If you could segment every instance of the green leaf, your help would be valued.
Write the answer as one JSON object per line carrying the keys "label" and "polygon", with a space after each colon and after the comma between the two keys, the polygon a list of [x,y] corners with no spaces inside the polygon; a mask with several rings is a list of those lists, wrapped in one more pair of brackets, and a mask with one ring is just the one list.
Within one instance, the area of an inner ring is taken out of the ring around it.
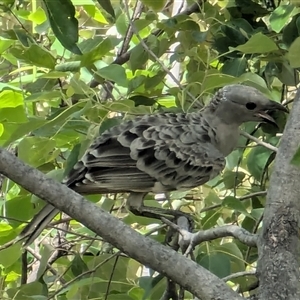
{"label": "green leaf", "polygon": [[299,68],[300,66],[300,58],[299,53],[300,41],[300,37],[299,37],[295,39],[295,40],[291,45],[288,52],[287,57],[289,61],[292,68]]}
{"label": "green leaf", "polygon": [[[78,46],[83,54],[88,54],[90,55],[93,50],[97,49],[100,45],[102,46],[104,46],[100,44],[103,43],[104,40],[107,40],[103,37],[101,36],[97,36],[93,38],[89,38],[85,40],[84,40],[78,44]],[[100,51],[101,47],[99,49]]]}
{"label": "green leaf", "polygon": [[165,4],[166,4],[167,0],[154,0],[156,1],[150,0],[141,0],[141,1],[144,5],[149,7],[155,11],[159,11],[164,8]]}
{"label": "green leaf", "polygon": [[145,81],[145,88],[146,90],[158,88],[160,85],[162,89],[163,87],[163,81],[166,75],[167,74],[163,71],[160,71],[155,75],[151,77],[148,76]]}
{"label": "green leaf", "polygon": [[55,250],[53,247],[49,247],[49,245],[43,245],[41,250],[40,252],[41,258],[39,266],[36,277],[37,282],[42,276],[43,276],[48,267],[48,263],[49,259]]}
{"label": "green leaf", "polygon": [[144,289],[143,289],[139,287],[134,287],[128,292],[128,296],[130,296],[130,299],[135,300],[145,299],[143,297],[145,292]]}
{"label": "green leaf", "polygon": [[231,272],[230,260],[228,256],[221,253],[214,253],[206,255],[199,260],[197,257],[197,262],[202,266],[220,278],[222,278],[227,276],[232,273]]}
{"label": "green leaf", "polygon": [[5,90],[0,93],[0,108],[7,108],[9,107],[14,108],[18,106],[23,105],[24,101],[23,100],[23,96],[21,93],[11,90]]}
{"label": "green leaf", "polygon": [[129,61],[133,72],[135,72],[137,69],[142,68],[143,65],[147,62],[148,58],[148,54],[141,44],[140,44],[133,48],[130,54],[130,58]]}
{"label": "green leaf", "polygon": [[[108,24],[107,18],[102,14],[101,10],[97,8],[92,0],[90,4],[89,2],[87,3],[85,2],[83,6],[84,9],[89,16],[90,16],[96,21],[103,24]],[[113,18],[112,21],[114,21]],[[74,0],[73,1],[74,3]]]}
{"label": "green leaf", "polygon": [[226,158],[226,169],[231,170],[235,168],[238,164],[239,161],[241,157],[241,151],[239,150],[235,150],[229,154]]}
{"label": "green leaf", "polygon": [[277,33],[279,33],[285,25],[286,25],[294,10],[294,6],[292,5],[279,5],[271,14],[269,20],[271,28]]}
{"label": "green leaf", "polygon": [[290,46],[295,39],[300,36],[300,23],[299,25],[300,17],[300,13],[299,13],[294,16],[293,17],[290,23],[285,26],[283,30],[282,41],[288,46]]}
{"label": "green leaf", "polygon": [[52,153],[54,150],[56,144],[54,140],[51,140],[47,138],[39,137],[26,137],[19,143],[18,150],[18,157],[25,162],[32,166],[37,167],[51,160],[52,160]]}
{"label": "green leaf", "polygon": [[32,44],[28,49],[24,51],[20,51],[20,50],[15,48],[11,49],[11,53],[17,58],[21,59],[30,64],[32,64],[38,67],[44,67],[49,69],[53,69],[55,65],[55,59],[50,52],[35,44]]}
{"label": "green leaf", "polygon": [[116,118],[108,118],[104,120],[101,124],[99,128],[99,135],[100,135],[107,130],[114,126],[119,125],[122,121],[122,119],[118,118],[114,117]]}
{"label": "green leaf", "polygon": [[0,135],[1,137],[4,131],[4,127],[2,123],[0,123]]}
{"label": "green leaf", "polygon": [[112,81],[121,86],[126,87],[128,82],[127,79],[126,75],[125,70],[122,66],[114,64],[112,64],[108,66],[100,69],[96,72],[97,74],[106,79]]}
{"label": "green leaf", "polygon": [[14,108],[9,107],[0,109],[0,121],[4,121],[14,123],[12,122],[19,123],[26,123],[27,121],[27,117],[25,113],[25,109],[24,106],[18,106]]}
{"label": "green leaf", "polygon": [[45,285],[37,281],[28,284],[24,284],[19,288],[14,288],[8,289],[8,294],[10,299],[19,300],[47,300],[46,293],[47,289]]}
{"label": "green leaf", "polygon": [[108,108],[110,110],[117,112],[126,112],[130,111],[131,108],[134,107],[135,104],[134,101],[130,100],[119,100],[121,101],[117,101],[110,103],[105,104],[104,107]]}
{"label": "green leaf", "polygon": [[257,74],[250,72],[246,72],[248,73],[245,73],[239,77],[239,82],[242,82],[248,85],[252,86],[256,88],[266,95],[268,97],[272,98],[272,94],[268,88],[265,81],[262,77]]}
{"label": "green leaf", "polygon": [[244,205],[241,201],[236,198],[232,196],[228,196],[224,198],[222,202],[222,206],[233,210],[241,213],[251,218],[253,218],[247,211]]}
{"label": "green leaf", "polygon": [[272,154],[272,151],[261,146],[257,146],[259,147],[252,148],[250,152],[247,157],[247,163],[248,171],[249,171],[251,175],[253,175],[256,180],[259,181],[261,180],[261,177],[265,169],[267,163],[271,154]]}
{"label": "green leaf", "polygon": [[[246,35],[241,32],[240,28],[236,28],[236,26],[233,26],[230,23],[227,25],[223,25],[222,24],[220,28],[229,43],[233,46],[237,46],[243,44],[247,41],[247,35]],[[247,31],[248,30],[244,31],[247,32]],[[230,25],[232,26],[227,26]]]}
{"label": "green leaf", "polygon": [[137,76],[131,79],[128,83],[128,88],[127,93],[129,94],[134,91],[138,88],[142,86],[144,84],[146,77],[147,76],[142,75],[138,75],[140,76]]}
{"label": "green leaf", "polygon": [[21,44],[21,45],[25,47],[29,47],[30,45],[35,43],[32,36],[26,31],[23,29],[19,29],[15,28],[14,31],[15,34],[17,38]]}
{"label": "green leaf", "polygon": [[0,235],[1,237],[9,235],[12,231],[13,229],[11,225],[4,223],[0,223]]}
{"label": "green leaf", "polygon": [[6,40],[0,37],[0,54],[1,54],[7,50],[8,48],[14,44],[14,41],[10,40]]}
{"label": "green leaf", "polygon": [[52,90],[54,91],[48,91],[50,92],[45,91],[31,94],[31,95],[26,98],[26,102],[33,102],[37,101],[46,100],[52,101],[56,99],[60,99],[62,95],[61,96],[61,92],[57,90]]}
{"label": "green leaf", "polygon": [[80,70],[81,65],[81,61],[72,61],[70,62],[62,63],[58,65],[56,65],[55,70],[61,72],[76,72]]}
{"label": "green leaf", "polygon": [[210,70],[212,71],[208,71],[207,74],[202,82],[202,90],[203,92],[212,90],[213,89],[218,87],[222,87],[228,84],[231,84],[237,82],[237,80],[235,77],[217,72],[214,70]]}
{"label": "green leaf", "polygon": [[123,36],[125,36],[127,31],[128,25],[129,27],[129,23],[128,19],[125,13],[124,15],[123,13],[119,15],[116,20],[115,25],[118,32],[119,33]]}
{"label": "green leaf", "polygon": [[27,220],[31,218],[33,213],[33,207],[31,201],[31,195],[26,196],[22,195],[23,196],[18,196],[6,202],[6,206],[5,204],[7,216],[14,219],[16,220],[12,220],[9,220],[9,222],[12,226],[16,227],[20,225],[20,221],[14,221],[17,220],[23,220],[23,221]]}
{"label": "green leaf", "polygon": [[103,279],[96,277],[93,276],[89,278],[84,278],[68,285],[67,286],[67,287],[62,290],[57,294],[58,296],[62,294],[64,294],[69,291],[67,299],[70,299],[75,298],[76,293],[78,293],[80,288],[87,285],[90,286],[93,284],[100,282],[105,282]]}
{"label": "green leaf", "polygon": [[104,10],[108,13],[115,19],[115,15],[114,10],[111,4],[110,0],[97,0],[97,1]]}
{"label": "green leaf", "polygon": [[235,49],[239,51],[247,54],[258,53],[266,53],[278,50],[278,48],[274,41],[270,38],[260,32],[251,37],[246,43],[235,48]]}
{"label": "green leaf", "polygon": [[[22,254],[22,250],[20,246],[21,245],[15,244],[6,249],[2,249],[1,251],[0,260],[0,265],[1,265],[6,268],[10,266],[16,262],[21,256]],[[0,229],[1,231],[1,226],[4,224],[0,224]]]}
{"label": "green leaf", "polygon": [[237,186],[242,183],[242,182],[245,177],[245,173],[241,172],[237,171],[239,172],[228,171],[228,170],[224,172],[223,179],[225,186],[227,189],[231,189]]}
{"label": "green leaf", "polygon": [[88,268],[85,262],[84,262],[79,254],[76,254],[74,258],[71,263],[71,270],[74,276],[78,276],[87,271],[88,271]]}
{"label": "green leaf", "polygon": [[229,243],[227,243],[220,245],[216,245],[215,247],[215,251],[221,252],[229,258],[231,262],[231,273],[233,273],[243,271],[245,270],[245,265],[243,255],[241,252],[241,251],[237,245],[233,242]]}
{"label": "green leaf", "polygon": [[11,84],[7,83],[0,83],[0,91],[7,90],[12,90],[21,92],[22,90],[20,88],[16,87]]}
{"label": "green leaf", "polygon": [[29,123],[24,123],[19,125],[15,124],[14,129],[10,132],[9,133],[9,137],[6,139],[5,140],[3,146],[7,146],[11,143],[24,136],[30,132],[44,125],[47,122],[44,120],[37,119],[33,119],[28,122]]}
{"label": "green leaf", "polygon": [[47,18],[44,10],[40,7],[37,8],[37,9],[28,16],[28,20],[30,20],[34,22],[36,24],[41,24],[46,21]]}
{"label": "green leaf", "polygon": [[291,161],[291,164],[298,166],[300,166],[300,147],[299,147],[293,157]]}
{"label": "green leaf", "polygon": [[209,229],[215,226],[216,226],[217,222],[221,215],[219,211],[212,210],[207,212],[204,218],[201,218],[202,229],[205,230],[205,229]]}
{"label": "green leaf", "polygon": [[[140,95],[133,95],[135,96],[131,96],[129,99],[134,101],[136,107],[139,106],[150,106],[150,107],[154,105],[158,102],[155,98],[151,98]],[[167,100],[166,103],[168,103]],[[174,99],[173,102],[174,104]]]}
{"label": "green leaf", "polygon": [[93,64],[95,62],[99,60],[104,56],[110,51],[115,48],[115,46],[119,43],[119,39],[114,37],[110,37],[105,39],[96,39],[95,43],[93,40],[86,41],[80,45],[82,50],[83,46],[84,48],[84,53],[81,57],[81,66],[89,66]]}
{"label": "green leaf", "polygon": [[67,162],[66,162],[64,174],[67,175],[78,161],[79,160],[79,156],[81,145],[82,144],[76,144],[73,148],[67,159]]}
{"label": "green leaf", "polygon": [[75,17],[75,8],[70,0],[43,0],[45,5],[49,21],[54,34],[63,46],[68,50],[80,56],[81,52],[77,45],[78,37],[78,21]]}
{"label": "green leaf", "polygon": [[291,67],[289,63],[286,60],[282,62],[277,62],[271,61],[267,63],[265,70],[265,76],[266,80],[270,85],[274,77],[276,77],[284,84],[290,86],[295,86],[298,84],[299,80],[299,74],[295,69]]}
{"label": "green leaf", "polygon": [[246,70],[247,66],[247,59],[245,58],[233,58],[235,59],[230,59],[226,60],[221,70],[222,70],[223,73],[229,75],[236,77],[238,77],[242,75]]}
{"label": "green leaf", "polygon": [[208,31],[200,32],[202,31],[192,31],[191,34],[192,39],[198,43],[201,43],[205,41],[207,37]]}
{"label": "green leaf", "polygon": [[67,72],[51,71],[47,73],[40,76],[39,78],[57,79],[58,78],[63,77],[67,77],[69,74]]}
{"label": "green leaf", "polygon": [[54,127],[67,122],[71,115],[77,113],[81,114],[84,110],[85,108],[89,106],[89,103],[87,103],[82,109],[82,107],[84,104],[80,102],[79,102],[74,105],[67,108],[68,109],[63,109],[61,113],[59,113],[50,120],[45,124],[38,129],[40,133],[41,132],[48,132],[52,130],[53,130]]}

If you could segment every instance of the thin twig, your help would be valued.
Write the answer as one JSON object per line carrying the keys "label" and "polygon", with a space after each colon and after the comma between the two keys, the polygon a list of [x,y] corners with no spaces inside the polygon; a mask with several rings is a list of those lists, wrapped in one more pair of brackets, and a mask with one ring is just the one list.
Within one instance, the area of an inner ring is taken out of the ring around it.
{"label": "thin twig", "polygon": [[[126,14],[130,25],[133,31],[140,42],[140,43],[146,51],[150,54],[166,73],[181,90],[184,90],[183,86],[181,84],[178,80],[173,74],[160,60],[153,51],[149,48],[144,39],[141,38],[138,31],[133,23],[129,13],[129,9],[127,1],[125,0],[124,3],[124,5],[126,9]],[[195,101],[195,97],[188,91],[186,91],[187,95],[193,100]]]}
{"label": "thin twig", "polygon": [[[28,247],[26,249],[33,257],[34,255],[34,258],[40,261],[43,258],[40,255],[35,252],[32,248]],[[47,263],[48,268],[50,272],[54,275],[57,275],[57,271],[50,265]]]}
{"label": "thin twig", "polygon": [[239,277],[249,276],[249,275],[251,276],[256,275],[256,271],[254,270],[251,270],[247,271],[243,271],[232,274],[227,276],[221,279],[224,280],[226,282]]}
{"label": "thin twig", "polygon": [[[200,0],[197,1],[197,2],[193,4],[183,11],[177,15],[175,16],[186,15],[190,15],[193,13],[199,12],[201,5],[206,1]],[[111,63],[114,64],[122,65],[125,63],[130,59],[130,56],[134,48],[126,52],[121,55],[117,56],[115,60]],[[160,36],[164,31],[160,29],[159,29],[157,30],[156,30],[149,35],[153,36]],[[93,79],[90,83],[89,87],[94,88],[99,85],[99,82],[95,79]],[[145,38],[144,41],[146,42],[148,38]]]}
{"label": "thin twig", "polygon": [[278,148],[270,144],[260,140],[257,138],[251,135],[246,132],[242,131],[240,131],[241,135],[242,135],[248,139],[253,141],[259,145],[260,145],[268,149],[277,153],[278,149]]}

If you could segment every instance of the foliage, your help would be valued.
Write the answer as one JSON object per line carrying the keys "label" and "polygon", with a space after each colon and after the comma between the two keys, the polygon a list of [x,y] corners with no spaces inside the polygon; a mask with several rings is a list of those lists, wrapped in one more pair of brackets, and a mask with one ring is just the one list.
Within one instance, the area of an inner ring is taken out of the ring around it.
{"label": "foliage", "polygon": [[[0,144],[16,152],[19,158],[59,181],[86,149],[93,137],[121,121],[136,115],[164,111],[186,111],[197,109],[206,103],[214,90],[227,84],[239,82],[254,86],[276,101],[282,101],[283,92],[299,83],[300,10],[298,6],[282,0],[278,7],[267,7],[263,1],[210,1],[188,4],[192,12],[171,16],[170,6],[163,0],[151,1],[143,0],[141,5],[127,4],[106,0],[64,0],[22,1],[2,0],[1,7],[0,53],[2,58],[0,68]],[[28,257],[28,274],[35,268],[34,261],[39,255],[41,261],[34,282],[21,285],[23,263],[20,243],[1,251],[0,260],[2,279],[2,299],[24,299],[29,296],[45,299],[50,295],[59,299],[159,299],[165,288],[165,278],[151,271],[147,275],[138,263],[127,257],[115,255],[116,251],[76,221],[72,221],[70,231],[65,238],[74,244],[67,256],[60,256],[45,274],[46,264],[54,250],[48,237],[41,246],[33,245]],[[217,178],[203,186],[185,193],[174,192],[170,196],[170,202],[159,203],[149,194],[147,204],[177,207],[195,214],[196,230],[235,223],[251,232],[257,232],[260,225],[265,199],[262,192],[267,186],[274,156],[272,151],[241,137],[240,147],[227,158],[226,170]],[[222,278],[234,273],[251,269],[257,261],[257,251],[229,238],[202,243],[194,252],[197,262]],[[2,180],[2,220],[0,224],[0,245],[13,240],[44,203],[7,179]],[[164,241],[165,229],[153,230],[156,220],[140,218],[127,213],[122,206],[126,195],[96,195],[87,197],[104,209],[113,213],[144,234],[151,233],[151,238]],[[282,131],[286,120],[284,114],[276,114],[279,129],[247,123],[243,130],[275,146],[279,143],[278,132]],[[232,279],[232,285],[239,285],[241,291],[247,291],[254,280],[251,276]],[[180,77],[176,79],[172,67],[177,64],[180,68]],[[55,237],[56,229],[48,231],[45,235]],[[293,159],[299,164],[299,155]],[[193,298],[186,292],[186,299]],[[136,18],[128,20],[134,14]]]}

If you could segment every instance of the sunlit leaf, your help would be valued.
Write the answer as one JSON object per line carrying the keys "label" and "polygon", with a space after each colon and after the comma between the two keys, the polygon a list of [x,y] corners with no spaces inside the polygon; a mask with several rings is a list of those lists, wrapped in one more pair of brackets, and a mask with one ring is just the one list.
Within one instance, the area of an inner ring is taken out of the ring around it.
{"label": "sunlit leaf", "polygon": [[271,27],[275,32],[279,33],[286,24],[289,19],[291,16],[295,8],[294,6],[289,4],[290,5],[281,5],[276,8],[271,14],[269,19]]}
{"label": "sunlit leaf", "polygon": [[111,3],[110,0],[97,0],[97,1],[104,10],[108,13],[114,18],[115,18],[115,13]]}
{"label": "sunlit leaf", "polygon": [[127,80],[125,70],[122,66],[113,64],[111,65],[97,70],[97,74],[104,78],[108,80],[110,80],[122,86],[127,86]]}

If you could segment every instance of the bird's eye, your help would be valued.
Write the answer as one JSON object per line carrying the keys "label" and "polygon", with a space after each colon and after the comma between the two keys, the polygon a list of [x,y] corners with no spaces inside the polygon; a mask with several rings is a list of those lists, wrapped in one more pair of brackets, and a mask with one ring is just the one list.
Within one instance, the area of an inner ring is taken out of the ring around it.
{"label": "bird's eye", "polygon": [[249,110],[254,110],[255,109],[257,105],[256,104],[252,102],[248,102],[246,105],[246,108]]}

